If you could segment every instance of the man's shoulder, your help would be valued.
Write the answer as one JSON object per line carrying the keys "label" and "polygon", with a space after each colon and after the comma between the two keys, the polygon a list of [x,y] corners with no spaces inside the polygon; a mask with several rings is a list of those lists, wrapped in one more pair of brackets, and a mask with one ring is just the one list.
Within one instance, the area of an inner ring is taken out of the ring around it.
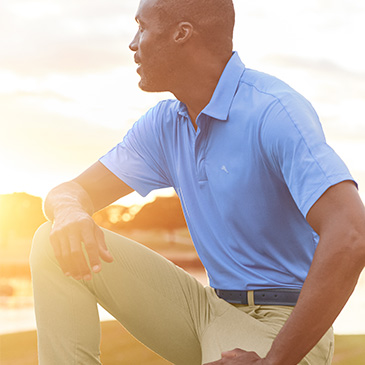
{"label": "man's shoulder", "polygon": [[252,69],[246,68],[246,69],[241,80],[241,85],[245,85],[246,87],[253,88],[255,92],[270,95],[277,98],[284,97],[282,96],[297,94],[297,91],[296,91],[284,81],[270,74]]}
{"label": "man's shoulder", "polygon": [[131,130],[138,130],[143,132],[147,134],[154,133],[159,133],[163,127],[165,130],[168,124],[174,124],[177,118],[178,113],[182,108],[181,102],[175,99],[166,99],[160,101],[155,105],[149,109],[146,113],[139,118],[133,126]]}
{"label": "man's shoulder", "polygon": [[159,102],[146,113],[147,119],[152,120],[155,125],[164,126],[165,129],[168,125],[172,126],[176,124],[179,118],[179,115],[187,115],[187,110],[185,104],[180,101],[176,99],[166,99]]}
{"label": "man's shoulder", "polygon": [[173,113],[177,113],[181,108],[181,102],[175,99],[167,99],[160,101],[154,106],[149,110],[149,113],[159,114],[159,116],[163,116],[165,114],[167,115],[172,112]]}
{"label": "man's shoulder", "polygon": [[269,74],[259,71],[251,69],[246,69],[241,79],[241,88],[248,89],[245,93],[260,95],[255,99],[258,103],[267,104],[277,103],[287,110],[288,112],[302,110],[309,110],[314,111],[312,106],[308,100],[304,96],[282,80]]}

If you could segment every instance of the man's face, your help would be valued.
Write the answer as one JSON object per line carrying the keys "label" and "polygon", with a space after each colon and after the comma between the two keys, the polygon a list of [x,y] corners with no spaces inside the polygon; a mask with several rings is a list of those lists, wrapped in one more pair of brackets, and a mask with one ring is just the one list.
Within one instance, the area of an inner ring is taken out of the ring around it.
{"label": "man's face", "polygon": [[139,27],[137,32],[129,47],[135,54],[134,59],[138,65],[137,72],[141,78],[139,86],[142,90],[152,92],[169,91],[169,84],[173,62],[172,35],[163,25],[154,5],[159,0],[141,0],[136,16],[136,20]]}

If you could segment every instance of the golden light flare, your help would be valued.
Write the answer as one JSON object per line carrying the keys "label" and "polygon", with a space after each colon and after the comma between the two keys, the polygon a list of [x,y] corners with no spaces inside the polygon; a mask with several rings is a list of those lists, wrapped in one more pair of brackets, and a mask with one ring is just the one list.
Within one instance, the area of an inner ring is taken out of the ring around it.
{"label": "golden light flare", "polygon": [[[50,188],[76,176],[116,144],[137,119],[161,99],[170,98],[171,94],[151,94],[140,91],[132,53],[127,47],[137,28],[134,19],[137,3],[133,1],[93,3],[85,7],[83,1],[70,2],[38,0],[34,1],[4,0],[1,4],[3,32],[8,35],[0,41],[0,155],[2,170],[0,194],[24,191],[44,197]],[[354,0],[326,1],[309,0],[299,4],[289,0],[254,2],[248,3],[236,0],[236,27],[234,37],[234,48],[239,51],[246,65],[278,76],[304,94],[314,105],[319,114],[330,144],[341,140],[350,144],[355,138],[358,142],[344,158],[360,185],[364,184],[365,167],[357,161],[365,154],[365,124],[361,116],[365,106],[365,84],[361,76],[365,71],[365,54],[357,44],[361,44],[361,36],[365,31],[365,23],[361,20],[365,13],[365,3]],[[128,199],[138,199],[135,204],[140,204],[140,199],[134,195]]]}

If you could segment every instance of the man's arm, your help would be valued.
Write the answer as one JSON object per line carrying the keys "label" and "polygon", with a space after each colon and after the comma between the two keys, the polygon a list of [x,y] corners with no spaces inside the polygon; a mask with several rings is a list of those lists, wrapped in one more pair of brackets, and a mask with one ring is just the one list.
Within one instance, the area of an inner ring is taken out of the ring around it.
{"label": "man's arm", "polygon": [[312,348],[321,338],[332,324],[348,300],[354,289],[360,274],[365,265],[365,210],[362,202],[353,183],[348,180],[330,188],[313,206],[307,215],[307,220],[320,237],[313,261],[296,307],[275,340],[267,358],[269,364],[297,364]]}
{"label": "man's arm", "polygon": [[109,263],[113,260],[106,247],[102,231],[95,223],[91,217],[94,212],[103,208],[119,198],[128,194],[133,190],[113,174],[101,162],[97,162],[89,168],[74,180],[62,184],[51,190],[45,200],[44,209],[47,217],[54,222],[50,238],[57,258],[64,273],[78,279],[91,280],[91,273],[82,250],[83,241],[93,272],[101,271],[100,258]]}
{"label": "man's arm", "polygon": [[312,228],[319,234],[320,240],[310,269],[302,290],[297,304],[292,313],[274,341],[270,350],[265,359],[260,359],[256,354],[237,349],[224,354],[223,359],[211,364],[265,364],[296,365],[313,348],[330,327],[346,303],[354,289],[359,276],[365,265],[365,210],[362,202],[353,183],[349,181],[345,181],[328,189],[309,211],[307,219]]}

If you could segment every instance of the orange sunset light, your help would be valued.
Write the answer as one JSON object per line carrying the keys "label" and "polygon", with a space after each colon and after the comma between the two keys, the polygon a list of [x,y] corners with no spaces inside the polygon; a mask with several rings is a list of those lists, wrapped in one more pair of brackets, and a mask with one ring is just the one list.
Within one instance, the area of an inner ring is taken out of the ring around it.
{"label": "orange sunset light", "polygon": [[[138,2],[133,0],[94,2],[79,0],[68,2],[57,0],[3,0],[0,6],[0,18],[3,36],[0,40],[0,161],[1,168],[0,193],[26,192],[43,198],[52,187],[76,176],[116,144],[136,120],[159,100],[173,96],[169,94],[147,94],[138,89],[138,77],[131,50],[128,46],[137,28],[134,17]],[[365,169],[361,159],[365,154],[365,125],[362,115],[365,108],[365,56],[361,49],[361,35],[365,33],[364,21],[365,5],[357,1],[321,1],[311,0],[298,4],[288,0],[265,2],[249,2],[235,1],[236,21],[234,48],[239,51],[246,65],[278,76],[304,94],[314,105],[320,116],[329,142],[341,155],[360,184],[365,180]],[[144,203],[134,193],[127,204]]]}
{"label": "orange sunset light", "polygon": [[[50,189],[77,176],[117,144],[137,119],[160,100],[175,97],[168,93],[144,93],[138,87],[139,77],[129,45],[137,29],[135,14],[140,0],[71,0],[0,0],[0,296],[0,363],[37,363],[37,342],[34,330],[35,326],[29,258],[34,232],[45,220],[41,205]],[[319,115],[328,142],[346,163],[359,186],[360,195],[365,203],[365,53],[362,45],[365,32],[365,1],[353,0],[269,0],[253,1],[233,0],[236,11],[234,45],[246,67],[259,70],[276,76],[304,95],[313,105]],[[152,192],[144,199],[135,192],[93,215],[97,224],[146,245],[187,269],[206,285],[206,274],[198,258],[185,222],[179,201],[172,188]],[[146,349],[128,339],[129,334],[113,326],[114,322],[103,322],[102,363],[120,363],[121,342],[125,350],[125,363],[158,363],[153,356],[147,361]],[[365,272],[363,272],[353,296],[335,323],[335,334],[364,334],[364,304]],[[346,341],[336,348],[339,364],[348,364],[347,359],[364,356],[363,336],[344,336]],[[112,319],[108,314],[99,307],[101,320]]]}

